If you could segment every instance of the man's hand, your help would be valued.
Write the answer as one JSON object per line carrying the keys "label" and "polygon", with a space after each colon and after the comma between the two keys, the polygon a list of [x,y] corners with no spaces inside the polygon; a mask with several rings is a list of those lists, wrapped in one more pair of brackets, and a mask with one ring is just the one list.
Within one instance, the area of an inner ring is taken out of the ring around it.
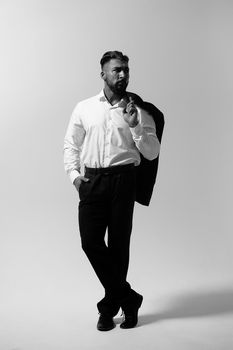
{"label": "man's hand", "polygon": [[138,113],[136,107],[132,98],[130,96],[129,98],[129,102],[123,110],[123,115],[124,119],[128,124],[130,128],[135,127],[138,123]]}
{"label": "man's hand", "polygon": [[78,176],[74,181],[74,186],[75,186],[77,191],[79,191],[80,186],[82,182],[82,181],[87,182],[89,181],[89,179],[83,176]]}

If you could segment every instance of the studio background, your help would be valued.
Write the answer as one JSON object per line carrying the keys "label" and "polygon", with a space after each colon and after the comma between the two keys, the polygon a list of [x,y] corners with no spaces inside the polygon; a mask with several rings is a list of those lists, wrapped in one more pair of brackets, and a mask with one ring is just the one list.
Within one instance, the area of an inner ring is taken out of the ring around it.
{"label": "studio background", "polygon": [[[232,163],[233,63],[233,5],[232,1],[189,0],[123,1],[104,0],[94,1],[30,0],[8,1],[0,0],[0,120],[1,190],[0,319],[0,348],[6,350],[101,349],[176,349],[183,350],[195,349],[232,350],[233,277],[232,273],[233,261],[232,246],[233,168]],[[65,173],[63,165],[63,140],[70,116],[77,102],[98,93],[102,88],[99,60],[104,52],[117,49],[126,53],[130,59],[130,79],[129,90],[137,93],[163,111],[166,121],[162,143],[158,176],[152,200],[149,208],[136,205],[134,218],[129,275],[130,283],[144,295],[145,301],[141,312],[141,326],[134,330],[122,332],[118,328],[106,335],[95,330],[97,317],[96,302],[104,293],[80,246],[77,217],[78,196]]]}

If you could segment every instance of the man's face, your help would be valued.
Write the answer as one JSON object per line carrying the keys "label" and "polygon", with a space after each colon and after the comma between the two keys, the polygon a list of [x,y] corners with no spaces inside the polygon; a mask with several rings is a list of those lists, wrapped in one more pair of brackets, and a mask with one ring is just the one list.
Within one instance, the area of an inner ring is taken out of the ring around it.
{"label": "man's face", "polygon": [[129,70],[128,63],[122,61],[118,59],[111,59],[111,60],[105,63],[103,67],[101,75],[106,84],[111,90],[112,91],[117,94],[122,94],[125,92],[129,82]]}

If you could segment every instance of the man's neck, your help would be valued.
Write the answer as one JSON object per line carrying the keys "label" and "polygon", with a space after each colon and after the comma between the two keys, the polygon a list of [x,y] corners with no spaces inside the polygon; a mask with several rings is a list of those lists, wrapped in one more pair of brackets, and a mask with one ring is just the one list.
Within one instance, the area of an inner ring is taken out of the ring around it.
{"label": "man's neck", "polygon": [[105,96],[111,105],[115,105],[117,103],[121,101],[121,99],[126,95],[124,94],[117,94],[115,93],[107,87],[104,87],[104,92]]}

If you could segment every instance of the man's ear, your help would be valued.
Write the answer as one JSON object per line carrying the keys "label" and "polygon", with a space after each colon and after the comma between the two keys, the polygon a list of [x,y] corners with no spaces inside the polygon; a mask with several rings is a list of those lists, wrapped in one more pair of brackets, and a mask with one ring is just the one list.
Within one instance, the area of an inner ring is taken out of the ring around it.
{"label": "man's ear", "polygon": [[103,71],[101,71],[100,75],[103,80],[105,80],[106,76],[105,72]]}

